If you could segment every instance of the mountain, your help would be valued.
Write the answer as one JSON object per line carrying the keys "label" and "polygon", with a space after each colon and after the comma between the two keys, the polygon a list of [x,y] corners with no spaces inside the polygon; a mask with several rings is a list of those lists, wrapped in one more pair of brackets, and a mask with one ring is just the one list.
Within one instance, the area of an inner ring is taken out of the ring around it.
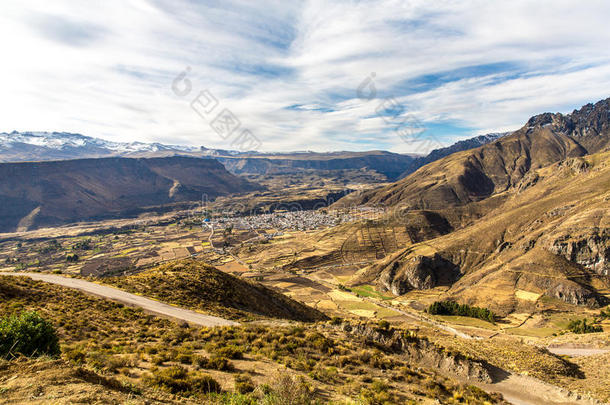
{"label": "mountain", "polygon": [[10,133],[0,133],[0,162],[38,161],[104,157],[117,156],[125,156],[148,153],[161,153],[165,152],[186,153],[196,152],[201,149],[197,147],[166,145],[158,143],[149,143],[135,142],[129,143],[108,141],[78,134],[62,132],[21,132],[14,131]]}
{"label": "mountain", "polygon": [[608,289],[610,283],[610,151],[584,157],[572,158],[533,171],[529,179],[510,188],[504,203],[489,211],[471,225],[412,245],[381,260],[362,271],[351,283],[356,284],[376,284],[380,289],[400,295],[414,289],[428,289],[440,286],[448,286],[447,297],[479,306],[489,307],[500,314],[531,311],[541,296],[562,300],[571,304],[595,306],[605,305],[606,300],[600,292]]}
{"label": "mountain", "polygon": [[219,160],[232,174],[255,175],[280,175],[300,173],[304,170],[315,171],[368,169],[376,171],[390,180],[395,180],[403,177],[424,165],[451,153],[476,147],[495,139],[503,134],[489,134],[458,142],[446,148],[435,150],[426,156],[393,153],[384,151],[349,152],[345,151],[323,153],[307,152],[267,153],[252,151],[243,152],[232,150],[210,149],[203,146],[199,147],[136,142],[113,142],[72,133],[60,132],[14,132],[8,133],[0,133],[0,162],[45,161],[108,157],[129,157],[140,158],[183,156],[213,158]]}
{"label": "mountain", "polygon": [[542,296],[561,300],[571,304],[595,306],[603,305],[607,300],[600,292],[610,288],[610,164],[610,98],[581,108],[567,115],[546,113],[533,117],[518,131],[475,149],[454,154],[431,163],[392,185],[368,192],[350,195],[339,201],[336,205],[363,204],[392,206],[394,215],[389,221],[400,221],[409,229],[409,217],[420,211],[433,216],[446,225],[436,234],[413,239],[412,244],[376,262],[363,270],[352,280],[352,284],[374,283],[378,288],[400,295],[412,290],[448,286],[447,297],[476,305],[490,307],[499,313],[532,310]]}
{"label": "mountain", "polygon": [[567,115],[546,113],[531,118],[524,127],[507,136],[477,148],[453,154],[424,166],[402,180],[382,188],[360,193],[355,193],[338,202],[338,205],[380,205],[413,209],[440,209],[465,205],[499,195],[518,183],[533,169],[541,168],[570,157],[575,157],[607,150],[610,145],[609,113],[610,109],[610,98],[594,104],[589,104]]}
{"label": "mountain", "polygon": [[367,168],[382,174],[390,180],[400,179],[429,163],[456,152],[475,148],[493,141],[509,133],[495,133],[479,136],[458,142],[448,147],[434,150],[425,156],[392,153],[383,151],[318,153],[308,152],[280,154],[262,154],[252,153],[228,156],[216,156],[232,173],[248,175],[257,174],[288,174],[297,173],[303,169],[312,170],[343,170]]}
{"label": "mountain", "polygon": [[204,193],[210,198],[261,189],[261,187],[231,174],[216,160],[184,157],[169,157],[148,159],[118,158],[84,159],[44,162],[0,163],[0,231],[5,232],[38,228],[42,226],[55,226],[77,221],[133,215],[146,211],[163,210],[162,206],[191,201],[200,201]]}
{"label": "mountain", "polygon": [[323,171],[332,170],[351,170],[370,169],[382,174],[389,179],[396,179],[403,172],[404,168],[409,166],[415,158],[414,156],[381,151],[371,151],[367,152],[347,152],[319,153],[307,152],[284,154],[256,154],[216,157],[216,159],[223,163],[228,170],[236,174],[266,174],[290,174],[299,173],[305,170]]}
{"label": "mountain", "polygon": [[507,135],[508,135],[512,132],[505,132],[503,133],[492,133],[478,136],[468,139],[459,141],[447,147],[433,150],[426,156],[416,158],[405,172],[404,172],[398,177],[401,179],[407,176],[426,164],[430,163],[457,152],[473,149],[483,145],[487,144]]}

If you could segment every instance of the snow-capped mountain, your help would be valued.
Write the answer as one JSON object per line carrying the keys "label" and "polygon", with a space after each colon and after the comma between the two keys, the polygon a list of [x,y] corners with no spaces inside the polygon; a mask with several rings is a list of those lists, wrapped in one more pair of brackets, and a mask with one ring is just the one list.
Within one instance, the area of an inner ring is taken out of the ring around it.
{"label": "snow-capped mountain", "polygon": [[168,145],[157,143],[129,142],[114,142],[73,133],[59,132],[20,132],[14,131],[10,133],[0,133],[0,162],[30,161],[41,160],[55,160],[117,156],[139,156],[185,154],[192,154],[205,155],[212,154],[212,150],[203,147]]}

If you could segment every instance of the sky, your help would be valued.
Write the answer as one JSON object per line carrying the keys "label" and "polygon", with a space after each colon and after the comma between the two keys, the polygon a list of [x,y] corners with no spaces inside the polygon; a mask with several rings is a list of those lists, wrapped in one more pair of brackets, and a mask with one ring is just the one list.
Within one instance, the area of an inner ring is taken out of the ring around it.
{"label": "sky", "polygon": [[0,112],[0,131],[66,131],[121,142],[141,141],[229,149],[244,147],[245,138],[260,151],[324,151],[380,149],[403,153],[421,152],[481,134],[519,129],[530,116],[547,111],[568,113],[582,105],[610,97],[610,1],[489,1],[394,1],[248,1],[143,0],[63,1],[4,0],[0,4]]}

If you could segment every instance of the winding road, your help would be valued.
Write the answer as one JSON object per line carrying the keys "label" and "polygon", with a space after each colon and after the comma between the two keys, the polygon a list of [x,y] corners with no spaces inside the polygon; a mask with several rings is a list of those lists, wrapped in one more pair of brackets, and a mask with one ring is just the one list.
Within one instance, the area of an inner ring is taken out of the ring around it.
{"label": "winding road", "polygon": [[26,272],[16,273],[0,272],[0,275],[28,277],[32,279],[41,281],[79,290],[91,294],[123,303],[131,306],[138,307],[147,312],[188,322],[194,324],[207,327],[226,326],[234,326],[239,324],[233,321],[214,316],[206,315],[193,311],[169,305],[168,304],[123,291],[113,287],[102,285],[76,278],[70,278],[56,275],[40,273],[30,273]]}

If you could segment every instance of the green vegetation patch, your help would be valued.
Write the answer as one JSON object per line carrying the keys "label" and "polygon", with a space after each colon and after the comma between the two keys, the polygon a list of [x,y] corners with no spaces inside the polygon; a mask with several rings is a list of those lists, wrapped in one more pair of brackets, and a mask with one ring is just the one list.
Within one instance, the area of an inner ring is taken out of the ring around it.
{"label": "green vegetation patch", "polygon": [[374,298],[382,300],[391,300],[395,298],[395,297],[391,295],[383,294],[375,290],[374,286],[370,285],[359,285],[361,286],[351,287],[351,291],[359,295],[360,296]]}
{"label": "green vegetation patch", "polygon": [[1,318],[0,321],[0,357],[7,358],[12,358],[21,355],[29,357],[36,357],[44,355],[56,356],[60,353],[59,340],[55,329],[51,323],[44,319],[36,312],[23,311],[19,314]]}
{"label": "green vegetation patch", "polygon": [[603,330],[602,326],[593,322],[588,323],[587,319],[583,319],[579,320],[575,320],[571,321],[568,325],[568,330],[574,333],[579,334],[593,333],[602,332]]}
{"label": "green vegetation patch", "polygon": [[446,300],[448,301],[439,301],[435,302],[428,307],[427,312],[433,315],[455,315],[481,319],[495,324],[496,315],[490,309],[471,306],[464,304],[459,304],[454,301]]}

